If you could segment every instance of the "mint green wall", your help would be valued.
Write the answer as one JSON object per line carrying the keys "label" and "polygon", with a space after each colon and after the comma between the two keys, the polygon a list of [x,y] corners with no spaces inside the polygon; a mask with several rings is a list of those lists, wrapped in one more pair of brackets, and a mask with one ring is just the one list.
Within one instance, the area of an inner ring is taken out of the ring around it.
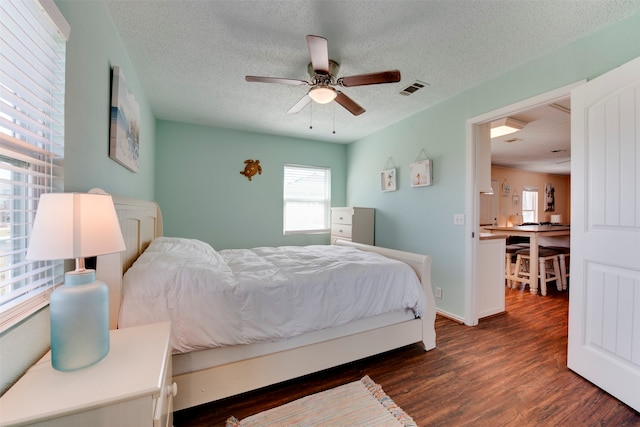
{"label": "mint green wall", "polygon": [[[95,1],[59,1],[55,2],[71,26],[71,32],[67,47],[65,116],[65,191],[86,191],[94,187],[100,187],[111,193],[150,200],[154,198],[155,154],[155,119],[139,80],[121,41],[114,28],[104,3]],[[110,73],[113,66],[120,66],[130,89],[135,95],[140,107],[140,149],[139,172],[133,173],[109,158],[109,128],[111,95],[110,88]]]}
{"label": "mint green wall", "polygon": [[[332,166],[334,204],[377,207],[376,240],[381,245],[431,254],[434,258],[433,282],[444,289],[444,298],[438,301],[439,308],[461,316],[464,311],[464,229],[453,225],[452,216],[465,210],[465,121],[469,118],[575,81],[597,76],[640,55],[640,16],[636,16],[572,44],[346,147],[315,142],[165,122],[155,122],[127,53],[113,28],[104,3],[95,1],[55,0],[72,27],[67,56],[65,182],[66,191],[85,191],[95,186],[120,194],[159,201],[165,212],[165,230],[168,235],[195,235],[213,224],[234,224],[231,232],[215,226],[207,237],[216,248],[231,247],[326,242],[326,235],[309,239],[299,236],[281,236],[281,169],[285,162]],[[141,173],[133,174],[108,158],[109,70],[112,65],[120,65],[141,106]],[[48,348],[48,310],[44,310],[0,335],[0,394]],[[415,160],[423,147],[434,161],[434,187],[410,188],[406,174],[409,163]],[[384,193],[379,192],[379,173],[390,156],[399,169],[398,192]],[[263,174],[250,183],[238,173],[245,158],[259,158],[266,168]],[[186,217],[184,205],[192,209],[210,209],[214,214],[183,230],[180,224]],[[180,196],[185,205],[170,199],[172,195]],[[273,227],[273,231],[264,231],[265,225]],[[197,147],[204,150],[198,156]]]}
{"label": "mint green wall", "polygon": [[[319,244],[328,244],[329,234],[283,236],[282,232],[283,214],[283,169],[285,164],[295,164],[330,167],[332,172],[332,203],[337,207],[345,204],[346,149],[344,145],[231,130],[158,120],[156,131],[156,199],[163,210],[164,235],[197,238],[207,242],[217,249],[264,246]],[[264,172],[250,181],[239,172],[244,169],[244,159],[259,159]]]}
{"label": "mint green wall", "polygon": [[[463,227],[453,225],[453,214],[465,213],[466,191],[466,123],[467,119],[584,79],[591,79],[640,56],[640,14],[612,26],[487,82],[372,135],[351,144],[348,149],[347,205],[376,207],[376,245],[430,254],[433,258],[432,284],[443,289],[443,298],[436,301],[439,309],[460,318],[464,318],[465,290],[465,236]],[[408,177],[408,165],[417,159],[421,149],[425,149],[434,162],[434,185],[430,187],[411,188]],[[398,192],[381,193],[379,189],[379,174],[390,156],[398,168]]]}
{"label": "mint green wall", "polygon": [[[72,28],[67,46],[65,114],[65,174],[64,179],[65,191],[86,191],[94,187],[100,187],[110,192],[145,199],[154,199],[155,154],[155,120],[128,55],[115,31],[103,2],[89,1],[55,1],[58,7]],[[110,106],[110,71],[113,64],[121,67],[132,90],[136,94],[141,113],[140,173],[134,174],[108,158]],[[45,308],[14,327],[0,334],[0,394],[43,354],[49,349],[49,310]]]}

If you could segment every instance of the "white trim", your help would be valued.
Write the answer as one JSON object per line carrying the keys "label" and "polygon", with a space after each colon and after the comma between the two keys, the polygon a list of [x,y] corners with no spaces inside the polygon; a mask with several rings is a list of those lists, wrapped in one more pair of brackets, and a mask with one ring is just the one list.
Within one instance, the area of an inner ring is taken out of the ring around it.
{"label": "white trim", "polygon": [[466,165],[467,177],[466,184],[467,192],[465,200],[465,208],[467,221],[465,227],[465,259],[469,260],[465,264],[465,302],[464,300],[465,311],[463,320],[465,325],[474,326],[478,324],[477,308],[475,303],[476,299],[476,251],[475,236],[478,236],[479,228],[476,224],[479,224],[479,208],[474,207],[480,203],[476,201],[477,184],[476,173],[476,136],[475,127],[477,123],[467,120],[467,141],[466,152],[467,158]]}
{"label": "white trim", "polygon": [[57,28],[60,35],[64,37],[67,42],[69,40],[70,32],[70,26],[60,11],[55,4],[53,0],[38,0],[38,2],[47,14],[56,28]]}
{"label": "white trim", "polygon": [[464,324],[464,318],[459,316],[440,309],[436,309],[436,314],[440,315],[441,316],[457,322],[461,324]]}
{"label": "white trim", "polygon": [[478,325],[478,318],[476,306],[476,257],[476,239],[479,235],[479,192],[476,180],[476,154],[475,145],[477,125],[495,120],[506,115],[511,115],[544,104],[551,103],[570,96],[571,90],[584,84],[586,80],[576,82],[486,113],[468,119],[466,123],[467,133],[466,138],[467,142],[466,151],[467,156],[466,167],[467,172],[466,189],[466,200],[465,204],[466,216],[469,220],[466,225],[465,256],[468,261],[465,266],[465,309],[464,324],[471,326]]}
{"label": "white trim", "polygon": [[15,306],[0,313],[0,333],[4,332],[29,317],[42,308],[47,306],[49,303],[49,297],[52,290],[48,290],[42,291],[39,295],[32,297],[25,301]]}

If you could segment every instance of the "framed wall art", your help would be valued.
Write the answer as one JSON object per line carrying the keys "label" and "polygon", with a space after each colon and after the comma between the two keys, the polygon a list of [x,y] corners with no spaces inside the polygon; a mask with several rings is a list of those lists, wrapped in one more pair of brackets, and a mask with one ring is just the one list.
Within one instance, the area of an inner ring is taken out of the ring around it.
{"label": "framed wall art", "polygon": [[507,180],[505,179],[502,184],[502,195],[505,196],[509,196],[511,191],[511,187]]}
{"label": "framed wall art", "polygon": [[140,128],[140,109],[134,95],[129,89],[119,66],[113,66],[112,82],[109,157],[120,164],[133,172],[137,173],[139,169],[138,162],[139,158]]}
{"label": "framed wall art", "polygon": [[428,186],[432,185],[432,161],[429,159],[425,159],[410,164],[411,187],[417,187]]}
{"label": "framed wall art", "polygon": [[396,171],[395,167],[390,169],[386,169],[382,171],[380,175],[381,177],[381,191],[383,192],[396,191]]}
{"label": "framed wall art", "polygon": [[544,211],[547,212],[551,212],[555,211],[555,189],[553,184],[549,183],[545,184],[545,205]]}

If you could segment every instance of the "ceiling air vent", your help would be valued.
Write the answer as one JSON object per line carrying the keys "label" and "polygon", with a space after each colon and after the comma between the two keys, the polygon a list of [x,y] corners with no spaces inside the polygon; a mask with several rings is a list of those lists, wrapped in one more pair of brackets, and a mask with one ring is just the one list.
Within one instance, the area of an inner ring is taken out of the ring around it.
{"label": "ceiling air vent", "polygon": [[398,92],[402,95],[407,96],[411,95],[417,91],[429,85],[430,84],[417,80],[412,84],[404,89],[400,92]]}

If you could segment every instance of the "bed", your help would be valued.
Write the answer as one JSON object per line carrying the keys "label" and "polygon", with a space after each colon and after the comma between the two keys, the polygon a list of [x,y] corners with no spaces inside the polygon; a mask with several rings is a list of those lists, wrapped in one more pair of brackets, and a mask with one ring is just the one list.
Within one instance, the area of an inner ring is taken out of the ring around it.
{"label": "bed", "polygon": [[[211,348],[174,344],[172,374],[178,390],[173,404],[176,411],[253,390],[411,344],[421,343],[425,350],[435,349],[435,307],[430,279],[431,257],[401,251],[338,240],[335,249],[351,255],[360,251],[399,261],[410,266],[423,293],[418,318],[415,311],[405,308],[354,319],[328,327],[271,339],[261,339],[236,345],[222,345]],[[110,289],[110,328],[117,328],[122,313],[133,311],[123,301],[123,275],[140,259],[129,275],[136,271],[146,256],[145,252],[152,242],[174,242],[162,236],[162,216],[157,203],[113,196],[126,246],[125,253],[98,256],[96,268],[98,279],[107,283]],[[233,263],[228,258],[224,262]]]}

